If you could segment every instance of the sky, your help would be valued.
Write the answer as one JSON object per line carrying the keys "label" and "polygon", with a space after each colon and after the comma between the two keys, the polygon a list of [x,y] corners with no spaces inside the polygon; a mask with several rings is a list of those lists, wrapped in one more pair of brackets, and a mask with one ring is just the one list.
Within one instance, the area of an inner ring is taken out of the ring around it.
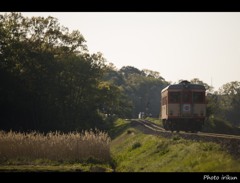
{"label": "sky", "polygon": [[108,62],[113,64],[119,69],[124,66],[132,66],[141,70],[147,69],[159,72],[164,79],[173,83],[177,82],[181,79],[192,80],[190,79],[197,78],[210,85],[216,90],[224,84],[234,81],[240,81],[240,12],[119,12],[117,13],[111,12],[22,12],[22,15],[30,17],[35,16],[52,16],[58,19],[61,25],[69,28],[70,31],[75,30],[79,30],[87,42],[86,44],[90,53],[101,52]]}

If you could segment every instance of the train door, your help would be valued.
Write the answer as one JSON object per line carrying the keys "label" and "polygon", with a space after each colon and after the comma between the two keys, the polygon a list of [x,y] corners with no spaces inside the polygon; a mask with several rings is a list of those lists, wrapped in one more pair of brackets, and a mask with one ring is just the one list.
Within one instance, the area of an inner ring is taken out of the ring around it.
{"label": "train door", "polygon": [[191,116],[192,112],[192,104],[191,106],[192,100],[192,92],[190,91],[183,91],[182,94],[182,99],[181,108],[181,112],[182,116]]}

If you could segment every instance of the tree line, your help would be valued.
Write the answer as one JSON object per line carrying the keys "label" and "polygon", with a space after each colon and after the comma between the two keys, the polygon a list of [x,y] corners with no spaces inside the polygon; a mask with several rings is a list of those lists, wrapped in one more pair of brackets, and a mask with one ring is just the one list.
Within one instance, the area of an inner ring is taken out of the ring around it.
{"label": "tree line", "polygon": [[25,18],[19,13],[12,13],[8,14],[0,15],[0,79],[1,83],[0,90],[1,95],[0,97],[1,107],[0,111],[1,125],[1,129],[26,130],[74,130],[88,128],[95,125],[96,121],[101,121],[97,113],[97,110],[102,99],[99,94],[101,91],[99,84],[102,75],[105,60],[100,53],[94,54],[89,54],[84,38],[79,31],[74,31],[70,32],[67,28],[60,25],[57,19],[50,16],[46,18],[40,17]]}
{"label": "tree line", "polygon": [[[107,64],[106,60],[101,53],[90,54],[87,48],[86,42],[82,34],[78,31],[74,31],[70,32],[67,27],[61,26],[56,18],[50,16],[46,18],[42,17],[23,17],[19,12],[0,15],[0,101],[1,105],[0,110],[0,129],[6,130],[29,131],[27,130],[50,131],[58,130],[63,131],[83,130],[96,127],[102,129],[107,128],[107,121],[108,117],[136,118],[140,112],[145,112],[148,116],[159,117],[160,105],[160,93],[163,88],[170,84],[158,72],[145,69],[140,70],[132,66],[126,66],[117,70],[113,64]],[[218,92],[211,92],[211,87],[205,83],[195,78],[192,82],[201,82],[210,90],[208,107],[209,115],[218,115],[231,121],[238,125],[240,101],[239,82],[228,83]]]}

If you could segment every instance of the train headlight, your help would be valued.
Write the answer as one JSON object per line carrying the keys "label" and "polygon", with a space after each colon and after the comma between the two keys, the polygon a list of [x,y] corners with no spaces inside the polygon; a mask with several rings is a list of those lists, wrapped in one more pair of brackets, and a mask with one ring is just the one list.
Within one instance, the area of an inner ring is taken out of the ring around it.
{"label": "train headlight", "polygon": [[189,112],[191,110],[190,105],[191,104],[183,104],[183,111],[185,112]]}

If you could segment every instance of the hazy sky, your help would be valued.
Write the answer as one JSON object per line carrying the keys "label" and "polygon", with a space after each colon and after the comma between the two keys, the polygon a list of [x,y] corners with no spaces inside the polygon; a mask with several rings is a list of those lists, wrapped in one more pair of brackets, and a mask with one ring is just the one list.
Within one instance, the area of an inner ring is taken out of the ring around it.
{"label": "hazy sky", "polygon": [[91,53],[102,52],[108,62],[112,62],[119,70],[123,66],[133,66],[141,70],[146,69],[157,71],[168,81],[176,82],[180,79],[189,79],[197,78],[213,86],[216,90],[224,84],[233,81],[240,81],[240,12],[172,12],[140,12],[130,13],[120,12],[116,13],[112,12],[91,12],[85,13],[78,12],[46,13],[37,12],[29,13],[21,13],[25,16],[42,16],[46,17],[50,15],[59,19],[60,24],[72,30],[79,30],[87,41],[86,43]]}

